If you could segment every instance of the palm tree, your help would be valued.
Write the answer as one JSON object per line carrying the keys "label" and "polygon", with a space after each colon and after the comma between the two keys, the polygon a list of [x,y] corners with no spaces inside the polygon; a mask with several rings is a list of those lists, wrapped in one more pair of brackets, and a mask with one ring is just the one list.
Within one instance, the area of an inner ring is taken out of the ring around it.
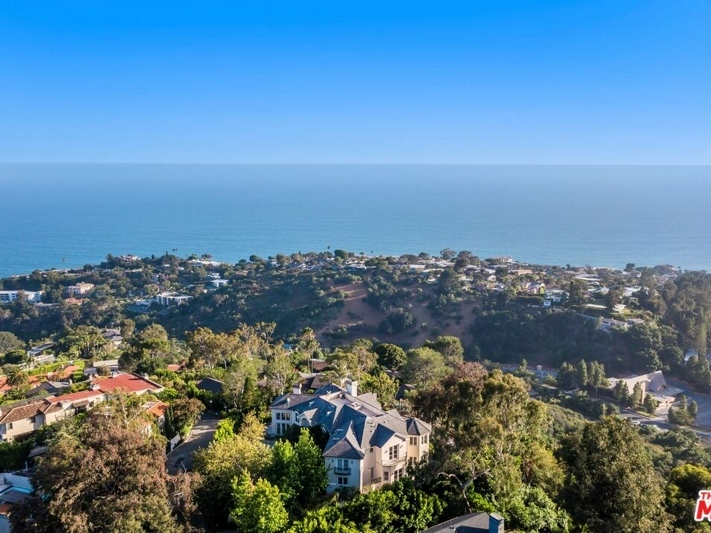
{"label": "palm tree", "polygon": [[8,373],[7,384],[15,387],[27,384],[30,381],[26,372],[19,368],[15,368]]}

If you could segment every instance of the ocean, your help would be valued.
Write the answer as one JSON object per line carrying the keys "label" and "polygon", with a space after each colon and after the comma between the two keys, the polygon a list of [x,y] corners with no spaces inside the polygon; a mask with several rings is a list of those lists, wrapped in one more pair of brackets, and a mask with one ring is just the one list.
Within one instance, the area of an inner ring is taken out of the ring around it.
{"label": "ocean", "polygon": [[516,166],[240,165],[5,165],[0,165],[0,277],[28,273],[36,269],[79,267],[100,262],[109,254],[159,255],[168,252],[183,256],[208,253],[219,261],[236,262],[253,254],[263,257],[286,253],[342,249],[368,254],[438,253],[445,248],[468,250],[482,258],[508,256],[527,263],[623,267],[628,263],[649,266],[669,264],[691,270],[711,270],[711,167]]}

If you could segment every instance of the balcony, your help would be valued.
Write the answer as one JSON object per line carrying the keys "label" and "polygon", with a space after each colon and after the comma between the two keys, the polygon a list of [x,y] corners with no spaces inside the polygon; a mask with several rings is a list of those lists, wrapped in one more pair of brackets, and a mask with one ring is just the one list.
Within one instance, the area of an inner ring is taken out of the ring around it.
{"label": "balcony", "polygon": [[383,459],[380,464],[384,467],[390,467],[405,463],[407,458],[403,457],[395,457],[397,458],[387,459]]}
{"label": "balcony", "polygon": [[352,471],[350,467],[344,467],[334,466],[333,468],[333,472],[337,475],[345,475],[350,476],[350,475]]}
{"label": "balcony", "polygon": [[373,478],[368,481],[366,481],[365,485],[376,485],[381,483],[382,482],[382,478],[380,477],[376,477],[378,478]]}

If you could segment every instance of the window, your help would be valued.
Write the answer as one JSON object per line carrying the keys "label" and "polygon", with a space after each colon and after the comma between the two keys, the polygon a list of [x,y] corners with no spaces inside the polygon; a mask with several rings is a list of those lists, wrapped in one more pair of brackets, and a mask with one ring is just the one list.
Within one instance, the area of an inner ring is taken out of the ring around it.
{"label": "window", "polygon": [[30,421],[33,425],[36,421],[36,416],[32,416],[30,419]]}
{"label": "window", "polygon": [[13,429],[13,423],[10,423],[6,424],[6,429],[9,430]]}
{"label": "window", "polygon": [[384,481],[387,482],[389,481],[389,472],[385,471],[383,475]]}
{"label": "window", "polygon": [[398,447],[396,444],[395,446],[391,446],[388,451],[389,460],[398,459],[399,456]]}
{"label": "window", "polygon": [[338,477],[338,485],[348,485],[348,477]]}
{"label": "window", "polygon": [[410,442],[410,445],[417,445],[417,437],[411,437],[409,438]]}

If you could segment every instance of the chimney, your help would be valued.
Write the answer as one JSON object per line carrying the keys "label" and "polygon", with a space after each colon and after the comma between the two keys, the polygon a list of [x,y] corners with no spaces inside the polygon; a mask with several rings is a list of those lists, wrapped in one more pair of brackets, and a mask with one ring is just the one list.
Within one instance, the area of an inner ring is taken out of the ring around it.
{"label": "chimney", "polygon": [[355,397],[359,396],[358,395],[358,382],[355,380],[346,380],[346,389],[349,394]]}
{"label": "chimney", "polygon": [[489,533],[504,533],[504,519],[501,515],[494,513],[489,513]]}
{"label": "chimney", "polygon": [[293,394],[301,394],[301,384],[299,383],[294,383],[293,386],[292,390]]}

